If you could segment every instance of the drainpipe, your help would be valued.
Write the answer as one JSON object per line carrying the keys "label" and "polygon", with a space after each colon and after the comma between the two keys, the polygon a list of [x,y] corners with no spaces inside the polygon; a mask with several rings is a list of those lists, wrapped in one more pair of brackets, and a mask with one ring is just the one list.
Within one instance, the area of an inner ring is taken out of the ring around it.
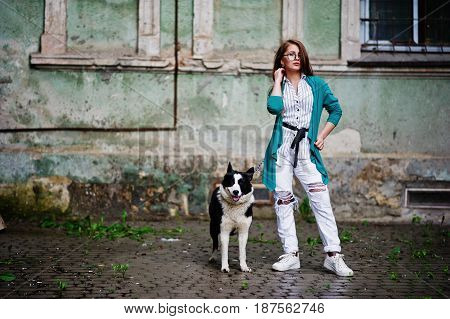
{"label": "drainpipe", "polygon": [[178,70],[178,54],[180,47],[180,45],[178,41],[178,0],[174,0],[175,4],[175,17],[174,38],[174,56],[175,60],[174,79],[174,106],[173,127],[176,131],[177,121],[177,98]]}

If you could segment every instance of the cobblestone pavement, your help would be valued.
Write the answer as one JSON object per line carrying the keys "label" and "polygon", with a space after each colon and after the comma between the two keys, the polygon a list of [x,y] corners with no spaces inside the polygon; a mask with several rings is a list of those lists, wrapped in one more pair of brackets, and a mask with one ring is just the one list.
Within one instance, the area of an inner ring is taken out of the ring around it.
{"label": "cobblestone pavement", "polygon": [[[353,278],[341,278],[324,270],[322,266],[324,256],[320,244],[314,245],[313,239],[318,237],[317,225],[296,221],[301,247],[301,270],[279,273],[271,270],[271,265],[281,253],[281,246],[276,235],[275,220],[254,221],[251,228],[250,239],[247,249],[248,263],[253,270],[252,274],[239,271],[237,237],[232,237],[230,244],[230,273],[221,273],[219,263],[207,263],[211,247],[208,221],[187,221],[153,222],[144,224],[157,228],[167,228],[182,227],[183,232],[176,236],[176,241],[167,241],[167,236],[147,234],[142,242],[124,238],[116,240],[69,237],[62,229],[43,229],[30,222],[25,223],[11,222],[5,231],[0,232],[0,274],[11,273],[16,277],[13,281],[0,281],[0,298],[7,298],[447,298],[450,294],[448,269],[449,263],[449,227],[414,225],[339,224],[341,236],[353,241],[342,243],[346,261],[356,274]],[[112,268],[111,264],[128,264],[129,268],[123,276],[118,275]],[[310,236],[310,246],[306,243]]]}

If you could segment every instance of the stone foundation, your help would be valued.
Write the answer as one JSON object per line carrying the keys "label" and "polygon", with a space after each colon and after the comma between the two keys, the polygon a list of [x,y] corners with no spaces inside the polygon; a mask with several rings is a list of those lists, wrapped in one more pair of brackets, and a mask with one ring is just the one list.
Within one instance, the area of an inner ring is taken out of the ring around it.
{"label": "stone foundation", "polygon": [[[27,170],[35,172],[27,178],[16,182],[7,181],[10,170],[4,170],[0,186],[0,213],[6,218],[13,216],[37,216],[48,213],[55,214],[67,214],[75,216],[98,216],[103,215],[107,218],[117,219],[125,209],[133,220],[148,220],[166,218],[173,216],[196,217],[207,217],[210,195],[215,183],[220,182],[226,163],[218,163],[211,167],[213,159],[197,158],[176,162],[169,165],[163,161],[154,161],[150,158],[143,164],[125,157],[103,156],[98,158],[49,154],[43,155],[36,159],[31,158],[25,159],[26,154],[21,152],[21,160],[14,163],[22,165],[23,171],[15,167],[23,176],[27,176]],[[436,223],[449,223],[450,211],[445,209],[414,209],[405,207],[403,195],[405,187],[413,185],[429,186],[450,187],[450,178],[448,170],[450,162],[448,158],[425,157],[407,158],[400,156],[374,156],[325,157],[325,163],[330,176],[331,199],[337,221],[360,221],[365,220],[387,222],[410,222],[413,215],[421,216]],[[260,205],[255,207],[255,217],[274,218],[272,205]],[[256,161],[233,159],[231,163],[248,163],[244,165],[234,164],[240,171]],[[13,155],[3,153],[1,165],[4,166],[14,162]],[[300,198],[305,194],[297,182],[294,186],[295,192]],[[66,175],[38,176],[39,167],[42,174],[58,172]],[[261,184],[261,179],[258,175],[253,182]],[[114,181],[108,180],[108,176],[114,176]],[[95,161],[94,165],[89,165],[89,161]]]}

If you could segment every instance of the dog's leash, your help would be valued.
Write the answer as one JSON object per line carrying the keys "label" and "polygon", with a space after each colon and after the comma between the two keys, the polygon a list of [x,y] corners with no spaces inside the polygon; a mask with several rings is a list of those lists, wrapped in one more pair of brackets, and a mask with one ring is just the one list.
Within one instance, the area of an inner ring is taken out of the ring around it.
{"label": "dog's leash", "polygon": [[261,161],[255,166],[254,171],[254,175],[256,174],[260,174],[256,176],[259,176],[257,177],[261,176],[261,172],[263,167],[264,161],[264,159]]}

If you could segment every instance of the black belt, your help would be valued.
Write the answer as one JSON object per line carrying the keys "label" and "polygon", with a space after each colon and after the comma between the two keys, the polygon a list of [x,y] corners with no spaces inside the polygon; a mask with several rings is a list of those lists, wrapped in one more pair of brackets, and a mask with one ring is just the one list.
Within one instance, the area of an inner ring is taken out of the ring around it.
{"label": "black belt", "polygon": [[300,141],[306,136],[306,132],[309,130],[305,128],[300,128],[300,129],[287,123],[283,122],[282,126],[294,131],[298,131],[297,132],[293,141],[290,147],[292,149],[296,148],[295,149],[294,165],[294,169],[297,165],[298,154],[299,146]]}

